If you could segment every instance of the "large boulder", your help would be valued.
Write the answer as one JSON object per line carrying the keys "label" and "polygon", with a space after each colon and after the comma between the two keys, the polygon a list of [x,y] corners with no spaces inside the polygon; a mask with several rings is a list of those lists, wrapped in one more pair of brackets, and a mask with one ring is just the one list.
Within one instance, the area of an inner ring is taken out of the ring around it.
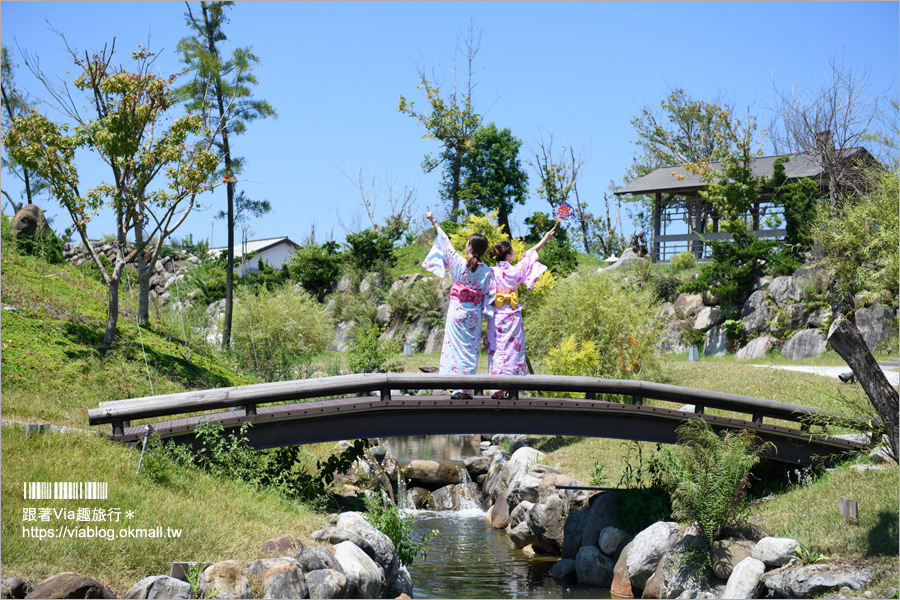
{"label": "large boulder", "polygon": [[764,537],[756,543],[751,556],[771,567],[779,567],[788,563],[794,556],[796,552],[796,548],[800,543],[796,540],[788,538]]}
{"label": "large boulder", "polygon": [[791,276],[783,276],[781,277],[776,277],[771,283],[768,288],[768,294],[779,307],[783,308],[790,304],[801,302],[802,298],[801,289],[796,280]]}
{"label": "large boulder", "polygon": [[192,586],[187,582],[167,576],[150,576],[143,579],[130,588],[122,598],[127,599],[155,599],[159,598],[172,599],[181,599],[188,600],[192,598]]}
{"label": "large boulder", "polygon": [[486,474],[490,465],[490,458],[483,456],[475,456],[464,459],[463,464],[469,474],[470,478],[474,481],[480,476]]}
{"label": "large boulder", "polygon": [[568,505],[565,499],[559,494],[550,494],[534,505],[528,513],[528,524],[534,538],[534,546],[536,550],[544,554],[560,556],[561,554],[564,536],[565,521],[568,514]]}
{"label": "large boulder", "polygon": [[300,540],[290,535],[270,539],[263,543],[260,549],[260,554],[264,555],[281,556],[293,555],[302,550],[304,546]]}
{"label": "large boulder", "polygon": [[345,512],[340,515],[336,524],[337,528],[357,533],[365,539],[372,550],[371,554],[367,552],[383,571],[384,577],[384,585],[390,586],[396,577],[400,567],[399,557],[396,549],[390,538],[365,520],[360,512]]}
{"label": "large boulder", "polygon": [[581,537],[581,546],[599,546],[600,533],[605,529],[613,525],[618,516],[618,500],[615,492],[601,492],[591,499],[590,507]]}
{"label": "large boulder", "polygon": [[25,581],[20,578],[12,576],[13,577],[7,577],[0,580],[0,598],[20,599],[25,597],[27,594],[27,585]]}
{"label": "large boulder", "polygon": [[699,537],[699,529],[694,524],[686,533],[682,539],[671,546],[660,561],[659,569],[662,576],[659,598],[678,598],[685,592],[689,590],[698,590],[707,586],[712,579],[712,572],[708,567],[702,570],[698,570],[697,565],[693,564],[690,557],[694,554],[694,550],[703,544]]}
{"label": "large boulder", "polygon": [[682,337],[685,325],[678,321],[669,322],[664,328],[659,339],[655,346],[655,352],[660,355],[671,354],[678,354],[687,352],[689,347]]}
{"label": "large boulder", "polygon": [[524,548],[534,543],[534,538],[529,525],[528,516],[530,511],[533,507],[534,503],[527,501],[523,501],[514,508],[510,514],[509,523],[507,527],[507,533],[511,542],[518,548]]}
{"label": "large boulder", "polygon": [[807,358],[820,356],[825,351],[827,344],[825,337],[822,331],[818,329],[803,329],[794,334],[785,344],[782,349],[782,355],[791,360],[801,360]]}
{"label": "large boulder", "polygon": [[354,321],[341,321],[335,327],[335,332],[332,340],[331,351],[346,352],[349,350],[349,346],[356,325]]}
{"label": "large boulder", "polygon": [[765,579],[765,587],[777,597],[794,598],[809,598],[823,594],[846,587],[852,590],[861,590],[871,583],[874,578],[874,573],[870,568],[863,571],[845,571],[826,564],[822,565],[813,565],[784,571],[775,574]]}
{"label": "large boulder", "polygon": [[752,334],[764,330],[764,327],[771,319],[774,313],[768,305],[767,294],[765,290],[758,290],[753,292],[743,306],[741,312],[741,319],[743,330],[746,334]]}
{"label": "large boulder", "polygon": [[413,584],[411,576],[408,570],[404,565],[400,569],[396,578],[384,595],[387,598],[400,598],[402,594],[409,598],[413,598]]}
{"label": "large boulder", "polygon": [[870,351],[874,351],[883,340],[893,338],[896,343],[897,331],[897,320],[893,312],[879,302],[872,306],[859,308],[855,313],[855,321],[857,328],[865,341]]}
{"label": "large boulder", "polygon": [[621,256],[616,262],[609,266],[604,268],[602,267],[598,269],[598,272],[602,272],[611,270],[634,264],[645,264],[650,263],[648,259],[638,256],[633,249],[629,248],[623,252]]}
{"label": "large boulder", "polygon": [[336,570],[328,569],[321,569],[305,573],[305,577],[309,598],[313,600],[338,599],[347,598],[348,592],[348,587],[347,580],[343,573]]}
{"label": "large boulder", "polygon": [[482,488],[482,495],[483,499],[494,503],[501,490],[506,488],[506,483],[503,477],[505,463],[508,457],[506,453],[499,449],[491,455],[491,459]]}
{"label": "large boulder", "polygon": [[577,579],[576,559],[562,558],[554,564],[549,571],[549,574],[553,577],[559,579]]}
{"label": "large boulder", "polygon": [[457,511],[469,507],[473,504],[477,506],[478,487],[476,483],[472,483],[449,485],[440,488],[431,493],[430,498],[430,503],[432,510],[443,511]]}
{"label": "large boulder", "polygon": [[590,507],[586,507],[569,513],[564,526],[564,537],[561,555],[564,559],[574,559],[582,545],[583,536],[590,514]]}
{"label": "large boulder", "polygon": [[241,567],[236,561],[228,560],[215,563],[203,571],[200,575],[198,585],[201,597],[206,598],[229,599],[236,599],[253,598],[250,582],[243,574]]}
{"label": "large boulder", "polygon": [[341,542],[335,546],[335,557],[341,565],[343,573],[347,580],[348,596],[352,598],[380,598],[385,582],[383,570],[369,555],[352,542]]}
{"label": "large boulder", "polygon": [[629,598],[634,597],[627,566],[627,560],[629,551],[631,547],[630,541],[622,550],[616,562],[613,572],[613,580],[610,587],[610,591],[614,594],[619,597]]}
{"label": "large boulder", "polygon": [[598,546],[603,553],[615,559],[617,558],[619,553],[627,543],[631,541],[631,536],[625,531],[610,526],[603,529],[600,533]]}
{"label": "large boulder", "polygon": [[699,294],[682,293],[677,297],[673,307],[677,316],[682,319],[694,317],[704,306],[702,296]]}
{"label": "large boulder", "polygon": [[498,497],[497,502],[492,506],[490,522],[493,529],[504,529],[509,525],[510,519],[510,515],[509,506],[507,502],[507,495],[505,491],[502,491]]}
{"label": "large boulder", "polygon": [[403,470],[403,475],[410,484],[433,490],[451,484],[459,484],[461,481],[459,469],[455,463],[429,460],[412,460]]}
{"label": "large boulder", "polygon": [[724,594],[724,598],[745,599],[758,598],[762,587],[761,578],[765,572],[766,566],[763,562],[748,556],[736,564],[727,581]]}
{"label": "large boulder", "polygon": [[116,595],[98,581],[88,577],[81,577],[73,573],[61,573],[44,580],[37,585],[25,598],[30,599],[84,598],[101,599],[109,599],[116,598]]}
{"label": "large boulder", "polygon": [[584,583],[604,587],[608,587],[612,584],[615,562],[609,557],[604,554],[595,546],[582,546],[577,553],[575,560],[576,573],[579,583]]}
{"label": "large boulder", "polygon": [[632,542],[627,559],[627,565],[629,577],[632,586],[642,590],[647,581],[654,572],[661,559],[671,546],[678,541],[680,530],[679,524],[672,522],[657,522],[637,534]]}
{"label": "large boulder", "polygon": [[276,599],[293,598],[301,599],[309,596],[308,588],[303,570],[298,564],[294,565],[282,565],[267,570],[261,575],[264,589],[264,599]]}
{"label": "large boulder", "polygon": [[735,354],[735,358],[739,360],[750,360],[764,357],[773,346],[774,340],[771,335],[765,334],[751,340]]}
{"label": "large boulder", "polygon": [[514,488],[532,469],[537,464],[545,458],[545,454],[531,447],[521,447],[514,452],[504,466],[503,472],[503,476],[506,483],[506,491],[508,492]]}
{"label": "large boulder", "polygon": [[328,569],[341,571],[340,563],[335,559],[333,554],[328,549],[323,546],[313,546],[302,549],[295,557],[307,574],[312,571]]}
{"label": "large boulder", "polygon": [[51,231],[42,211],[37,205],[31,204],[26,204],[18,210],[12,220],[13,228],[16,236],[27,238],[33,240],[38,234],[45,235]]}
{"label": "large boulder", "polygon": [[726,330],[723,325],[716,325],[708,330],[706,333],[703,346],[703,353],[707,356],[724,356],[729,350]]}
{"label": "large boulder", "polygon": [[751,556],[755,545],[752,541],[736,539],[726,539],[714,542],[711,555],[712,563],[712,567],[715,575],[722,580],[728,580],[735,566],[746,558]]}
{"label": "large boulder", "polygon": [[722,309],[717,306],[704,306],[690,322],[690,326],[696,330],[705,332],[724,321],[724,314]]}

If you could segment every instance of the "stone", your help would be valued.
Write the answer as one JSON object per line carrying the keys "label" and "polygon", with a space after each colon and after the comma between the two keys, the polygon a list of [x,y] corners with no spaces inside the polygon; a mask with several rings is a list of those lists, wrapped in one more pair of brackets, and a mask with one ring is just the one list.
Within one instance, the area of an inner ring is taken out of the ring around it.
{"label": "stone", "polygon": [[352,333],[355,327],[355,323],[352,321],[342,321],[336,325],[334,335],[331,346],[331,351],[344,352],[349,351],[349,344],[352,338]]}
{"label": "stone", "polygon": [[430,494],[431,502],[434,511],[458,511],[464,508],[471,507],[470,504],[477,504],[478,486],[473,482],[463,484],[456,484],[445,486],[436,490]]}
{"label": "stone", "polygon": [[685,327],[680,321],[674,321],[669,323],[665,326],[655,347],[656,353],[661,355],[670,354],[680,354],[688,351],[689,345],[681,338]]}
{"label": "stone", "polygon": [[641,598],[652,598],[654,599],[661,598],[661,590],[663,582],[662,565],[663,563],[661,558],[655,569],[643,588]]}
{"label": "stone", "polygon": [[632,542],[627,561],[627,566],[631,585],[642,590],[665,553],[678,539],[681,530],[678,524],[673,522],[657,522],[637,534]]}
{"label": "stone", "polygon": [[674,304],[671,302],[663,302],[658,308],[656,314],[656,318],[663,321],[668,322],[678,318],[674,309]]}
{"label": "stone", "polygon": [[427,323],[427,319],[424,315],[415,319],[405,335],[404,339],[405,343],[410,343],[414,349],[418,350],[422,348],[426,340],[431,329]]}
{"label": "stone", "polygon": [[260,549],[260,554],[264,555],[283,556],[295,554],[303,549],[303,545],[301,541],[292,535],[287,535],[276,538],[272,538],[263,543]]}
{"label": "stone", "polygon": [[632,264],[645,264],[649,263],[649,259],[639,257],[630,247],[623,252],[621,256],[616,262],[609,266],[604,268],[598,268],[598,272],[608,271]]}
{"label": "stone", "polygon": [[727,580],[723,598],[745,599],[758,598],[760,589],[762,588],[761,577],[765,572],[766,566],[763,562],[748,556],[737,563]]}
{"label": "stone", "polygon": [[430,460],[412,460],[403,470],[403,475],[409,483],[433,490],[451,484],[457,484],[461,482],[460,473],[457,465],[449,462],[442,462]]}
{"label": "stone", "polygon": [[661,559],[659,567],[662,577],[659,598],[677,598],[689,590],[700,590],[711,578],[712,574],[709,568],[699,571],[695,565],[690,562],[689,557],[692,549],[703,544],[699,537],[699,529],[694,525],[686,531],[682,539],[673,544]]}
{"label": "stone", "polygon": [[379,325],[383,326],[387,324],[390,320],[392,315],[392,310],[389,304],[384,303],[379,305],[376,310],[376,320]]}
{"label": "stone", "polygon": [[149,576],[141,580],[129,589],[122,598],[129,599],[178,599],[189,600],[192,596],[192,586],[187,582],[167,576]]}
{"label": "stone", "polygon": [[830,307],[823,307],[814,311],[809,315],[807,323],[809,327],[820,329],[826,329],[829,327],[832,314]]}
{"label": "stone", "polygon": [[599,549],[606,555],[616,559],[618,553],[627,542],[630,541],[628,533],[611,526],[601,530],[599,538]]}
{"label": "stone", "polygon": [[802,296],[800,287],[792,276],[783,276],[774,278],[768,288],[768,293],[778,306],[783,308],[789,304],[801,302]]}
{"label": "stone", "polygon": [[563,541],[565,518],[568,513],[567,504],[558,494],[550,494],[532,507],[528,514],[528,524],[534,537],[534,546],[536,550],[544,554],[560,556]]}
{"label": "stone", "polygon": [[498,450],[492,455],[486,476],[485,482],[482,486],[482,495],[483,499],[489,499],[493,503],[496,499],[501,489],[505,488],[506,484],[503,476],[504,470],[504,466],[508,456],[505,452]]}
{"label": "stone", "polygon": [[569,558],[562,558],[553,565],[549,571],[549,573],[552,577],[560,579],[577,579],[576,564],[576,560]]}
{"label": "stone", "polygon": [[750,360],[764,357],[772,347],[774,339],[769,334],[765,334],[753,339],[736,353],[735,358],[739,360]]}
{"label": "stone", "polygon": [[890,338],[897,339],[897,320],[892,312],[881,303],[877,303],[870,307],[863,307],[856,310],[854,318],[857,328],[865,341],[870,351],[875,351],[882,340]]}
{"label": "stone", "polygon": [[575,559],[576,573],[578,582],[604,587],[609,587],[612,582],[615,563],[612,559],[604,554],[595,546],[582,546],[579,550]]}
{"label": "stone", "polygon": [[406,500],[408,506],[413,507],[417,509],[434,510],[434,499],[433,499],[430,491],[421,487],[413,487],[407,489]]}
{"label": "stone", "polygon": [[302,568],[301,564],[297,559],[286,556],[283,557],[259,559],[251,562],[245,567],[243,571],[245,575],[262,576],[267,572],[276,568],[287,567]]}
{"label": "stone", "polygon": [[751,556],[769,566],[778,567],[785,565],[795,556],[796,548],[799,544],[797,540],[786,538],[764,537],[756,543]]}
{"label": "stone", "polygon": [[531,529],[527,520],[520,522],[513,527],[512,525],[508,526],[507,531],[510,541],[516,547],[521,549],[534,544],[535,539],[532,533]]}
{"label": "stone", "polygon": [[487,473],[490,462],[489,458],[482,456],[475,456],[464,459],[463,464],[468,472],[471,479],[476,480],[481,475]]}
{"label": "stone", "polygon": [[590,507],[570,512],[566,519],[564,530],[563,546],[560,555],[564,558],[574,559],[582,545],[583,533],[587,524],[590,512]]}
{"label": "stone", "polygon": [[[545,475],[541,470],[534,469],[528,473],[511,487],[507,496],[507,500],[510,504],[515,505],[523,501],[536,502],[540,500],[540,487]],[[500,493],[506,493],[505,491]]]}
{"label": "stone", "polygon": [[632,598],[633,594],[627,567],[627,559],[629,551],[631,547],[630,541],[622,550],[616,562],[613,572],[613,580],[610,587],[611,593],[619,597]]}
{"label": "stone", "polygon": [[703,354],[706,356],[722,356],[727,354],[729,348],[726,330],[723,325],[716,325],[709,329],[706,333],[703,346]]}
{"label": "stone", "polygon": [[27,585],[25,581],[17,577],[7,577],[0,580],[0,598],[21,599],[26,597],[27,593]]}
{"label": "stone", "polygon": [[340,515],[336,524],[337,528],[354,532],[365,539],[372,551],[367,553],[378,565],[383,570],[384,586],[390,586],[396,577],[400,567],[400,562],[395,546],[390,538],[365,520],[360,512],[345,512]]}
{"label": "stone", "polygon": [[411,576],[408,570],[404,565],[399,570],[398,575],[385,594],[384,594],[386,598],[400,598],[404,596],[407,598],[412,598],[414,590]]}
{"label": "stone", "polygon": [[721,308],[717,306],[704,306],[691,321],[690,326],[696,330],[705,332],[715,326],[720,324],[724,319],[724,314]]}
{"label": "stone", "polygon": [[782,349],[782,355],[791,360],[801,360],[807,358],[819,356],[825,352],[827,344],[824,333],[818,329],[803,329],[794,334],[785,344]]}
{"label": "stone", "polygon": [[493,529],[505,529],[509,524],[510,519],[509,518],[510,514],[509,507],[507,503],[507,495],[506,491],[501,491],[492,509],[490,522]]}
{"label": "stone", "polygon": [[264,599],[307,598],[309,594],[303,570],[297,563],[295,566],[285,565],[266,570],[262,575],[264,590]]}
{"label": "stone", "polygon": [[782,597],[793,598],[808,598],[820,595],[846,587],[852,590],[861,590],[874,580],[874,572],[870,569],[862,571],[842,571],[826,564],[805,566],[797,569],[790,569],[765,578],[765,587],[772,592]]}
{"label": "stone", "polygon": [[67,573],[58,574],[42,581],[25,598],[32,599],[81,598],[104,599],[110,599],[117,598],[115,594],[95,579],[87,577],[81,577],[74,573]]}
{"label": "stone", "polygon": [[512,454],[504,466],[504,471],[503,476],[506,483],[506,491],[508,492],[528,474],[532,467],[539,463],[545,458],[545,454],[533,448],[527,447],[521,447]]}
{"label": "stone", "polygon": [[699,312],[703,306],[702,296],[699,294],[682,293],[677,297],[673,307],[678,318],[691,318]]}
{"label": "stone", "polygon": [[709,291],[710,290],[705,290],[702,294],[702,298],[704,306],[715,306],[720,304],[720,299]]}
{"label": "stone", "polygon": [[348,592],[348,587],[347,580],[343,573],[336,570],[328,569],[321,569],[305,573],[305,577],[309,598],[314,600],[337,599],[347,598]]}
{"label": "stone", "polygon": [[341,565],[343,573],[347,580],[348,596],[358,598],[380,598],[385,583],[383,570],[365,552],[352,542],[346,541],[335,545],[335,557]]}
{"label": "stone", "polygon": [[443,341],[444,328],[442,324],[432,328],[429,332],[422,352],[426,354],[435,354],[440,352],[442,347]]}
{"label": "stone", "polygon": [[248,579],[244,576],[240,566],[234,559],[215,563],[203,571],[200,575],[198,585],[201,596],[205,598],[229,599],[248,598],[253,598],[251,587]]}
{"label": "stone", "polygon": [[601,492],[592,498],[587,519],[581,537],[581,546],[599,546],[599,540],[601,532],[608,527],[612,526],[618,515],[618,502],[617,495],[613,492]]}
{"label": "stone", "polygon": [[15,235],[34,240],[38,233],[45,235],[51,232],[50,228],[42,211],[36,204],[24,204],[16,213],[12,220],[12,223]]}
{"label": "stone", "polygon": [[323,546],[311,546],[300,550],[295,557],[302,567],[304,572],[308,573],[312,571],[329,569],[341,572],[340,563],[335,559],[333,554],[328,549]]}
{"label": "stone", "polygon": [[719,578],[723,580],[728,580],[735,566],[743,560],[751,556],[755,544],[748,540],[726,539],[714,542],[711,555],[713,572]]}
{"label": "stone", "polygon": [[749,335],[763,330],[765,325],[772,319],[772,310],[768,307],[766,290],[759,290],[752,293],[748,299],[744,304],[741,311],[741,319],[744,333]]}

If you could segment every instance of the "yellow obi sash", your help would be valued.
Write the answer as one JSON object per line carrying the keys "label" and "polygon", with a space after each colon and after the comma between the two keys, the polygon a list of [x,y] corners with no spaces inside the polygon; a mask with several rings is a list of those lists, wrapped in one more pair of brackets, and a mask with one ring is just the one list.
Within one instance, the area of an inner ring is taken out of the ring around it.
{"label": "yellow obi sash", "polygon": [[494,304],[497,308],[501,308],[503,305],[508,304],[514,309],[517,308],[519,302],[518,297],[517,291],[512,291],[507,293],[497,293],[496,298]]}

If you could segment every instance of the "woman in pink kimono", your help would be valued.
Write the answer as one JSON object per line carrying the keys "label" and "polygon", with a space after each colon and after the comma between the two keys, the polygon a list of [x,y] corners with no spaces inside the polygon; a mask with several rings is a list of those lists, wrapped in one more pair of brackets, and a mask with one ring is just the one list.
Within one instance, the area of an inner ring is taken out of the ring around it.
{"label": "woman in pink kimono", "polygon": [[[466,247],[467,258],[463,257],[455,250],[446,234],[439,226],[429,209],[425,216],[437,229],[437,238],[421,267],[443,278],[449,273],[453,282],[450,292],[450,300],[445,325],[439,372],[443,374],[476,374],[479,348],[481,344],[481,326],[483,309],[493,301],[493,275],[491,269],[479,260],[488,247],[488,240],[481,234],[474,234],[469,237]],[[451,391],[453,398],[472,398],[473,389],[457,389]]]}
{"label": "woman in pink kimono", "polygon": [[[504,241],[497,244],[490,250],[490,256],[497,260],[497,265],[492,268],[494,275],[494,285],[496,296],[493,304],[486,312],[488,323],[485,344],[488,351],[488,363],[489,373],[493,375],[526,375],[525,345],[523,321],[518,296],[518,289],[522,283],[529,289],[533,287],[538,277],[547,270],[546,266],[538,262],[538,251],[555,234],[555,226],[533,247],[527,251],[515,265],[511,264],[515,257],[515,253],[510,242]],[[507,397],[508,393],[504,390],[497,390],[491,395],[496,398]]]}

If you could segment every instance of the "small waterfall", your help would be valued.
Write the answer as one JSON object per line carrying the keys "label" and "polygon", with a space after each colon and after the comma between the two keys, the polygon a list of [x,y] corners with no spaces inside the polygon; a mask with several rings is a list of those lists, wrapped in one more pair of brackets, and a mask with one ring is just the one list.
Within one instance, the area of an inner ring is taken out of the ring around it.
{"label": "small waterfall", "polygon": [[478,492],[478,486],[472,481],[467,469],[464,465],[459,465],[458,468],[460,472],[460,483],[458,487],[459,493],[460,510],[480,510],[480,500]]}
{"label": "small waterfall", "polygon": [[401,471],[399,469],[397,474],[398,482],[397,489],[398,507],[399,509],[408,511],[416,509],[408,493],[406,483]]}

